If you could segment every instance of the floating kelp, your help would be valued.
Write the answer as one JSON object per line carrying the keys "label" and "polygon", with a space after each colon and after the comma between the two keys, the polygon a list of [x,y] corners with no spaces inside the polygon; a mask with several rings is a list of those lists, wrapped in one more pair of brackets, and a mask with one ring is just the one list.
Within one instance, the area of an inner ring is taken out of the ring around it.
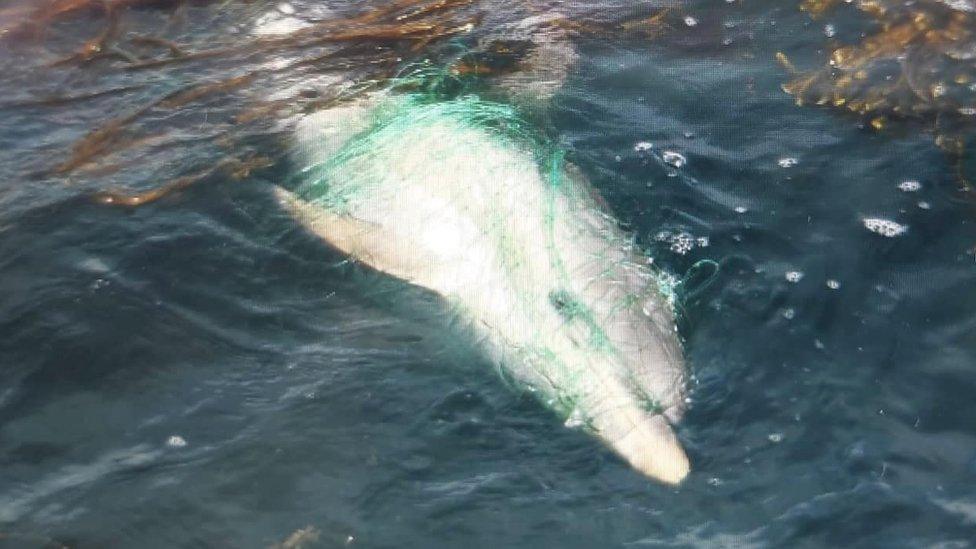
{"label": "floating kelp", "polygon": [[211,177],[221,175],[236,180],[241,180],[250,176],[253,171],[269,167],[274,164],[268,157],[253,156],[242,160],[234,158],[225,158],[216,165],[192,174],[180,177],[144,192],[130,193],[122,191],[98,191],[93,197],[95,201],[102,204],[133,207],[145,205],[161,199],[169,195],[185,189]]}
{"label": "floating kelp", "polygon": [[[65,114],[98,102],[109,116],[90,127],[59,155],[53,154],[50,169],[28,175],[80,185],[95,185],[95,197],[100,203],[139,205],[188,186],[187,181],[210,180],[189,167],[225,157],[233,159],[256,153],[253,141],[266,137],[258,146],[262,157],[281,158],[280,144],[273,136],[298,115],[348,100],[377,87],[407,66],[426,60],[433,65],[449,67],[455,77],[480,81],[482,87],[494,86],[516,102],[543,102],[554,94],[577,59],[572,40],[581,35],[624,33],[643,35],[664,19],[655,12],[627,11],[620,20],[594,18],[594,7],[561,6],[538,0],[505,4],[505,11],[489,0],[393,0],[384,3],[354,2],[320,12],[289,14],[291,23],[266,32],[257,26],[269,14],[280,14],[281,4],[268,1],[228,2],[165,0],[45,0],[11,4],[0,10],[0,42],[11,51],[21,50],[34,66],[11,66],[22,81],[22,97],[9,97],[0,109],[58,109]],[[81,77],[88,82],[85,92],[58,94],[40,83]],[[216,24],[235,30],[253,25],[253,32],[200,32]]]}
{"label": "floating kelp", "polygon": [[[794,78],[782,88],[795,97],[798,105],[813,104],[841,109],[860,115],[873,129],[882,130],[892,121],[915,119],[931,123],[941,147],[962,159],[976,116],[976,7],[970,2],[871,0],[862,0],[842,9],[858,9],[867,15],[877,28],[854,46],[832,43],[828,66],[810,71],[799,71],[782,52],[776,56]],[[806,0],[801,6],[815,17],[822,17],[843,3],[833,0]]]}

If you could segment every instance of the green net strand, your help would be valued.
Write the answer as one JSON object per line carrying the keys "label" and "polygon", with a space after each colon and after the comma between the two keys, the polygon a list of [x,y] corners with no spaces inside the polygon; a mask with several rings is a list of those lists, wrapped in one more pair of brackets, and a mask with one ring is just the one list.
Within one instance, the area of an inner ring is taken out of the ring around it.
{"label": "green net strand", "polygon": [[367,173],[360,178],[346,176],[342,181],[331,176],[354,160],[369,156],[375,151],[388,146],[411,129],[430,125],[447,123],[460,128],[475,128],[486,133],[505,147],[528,148],[538,155],[545,155],[545,148],[525,126],[514,107],[504,104],[485,101],[474,95],[462,96],[449,101],[430,101],[428,96],[421,94],[393,95],[384,98],[373,108],[367,128],[350,139],[336,154],[320,163],[306,166],[302,171],[306,181],[296,190],[303,199],[340,213],[348,209],[348,204],[368,188],[371,182]]}
{"label": "green net strand", "polygon": [[718,279],[721,269],[721,264],[711,259],[704,259],[698,261],[693,264],[671,290],[671,292],[677,296],[677,308],[694,300],[710,288]]}

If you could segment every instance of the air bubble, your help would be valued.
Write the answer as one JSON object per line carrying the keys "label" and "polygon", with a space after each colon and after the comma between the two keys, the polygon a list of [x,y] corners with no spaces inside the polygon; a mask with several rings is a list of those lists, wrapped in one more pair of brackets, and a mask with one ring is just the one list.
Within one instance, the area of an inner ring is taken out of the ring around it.
{"label": "air bubble", "polygon": [[633,148],[635,152],[645,152],[653,148],[652,142],[642,141],[635,144]]}
{"label": "air bubble", "polygon": [[803,278],[804,274],[799,271],[790,271],[785,273],[785,277],[788,282],[795,283],[799,282]]}

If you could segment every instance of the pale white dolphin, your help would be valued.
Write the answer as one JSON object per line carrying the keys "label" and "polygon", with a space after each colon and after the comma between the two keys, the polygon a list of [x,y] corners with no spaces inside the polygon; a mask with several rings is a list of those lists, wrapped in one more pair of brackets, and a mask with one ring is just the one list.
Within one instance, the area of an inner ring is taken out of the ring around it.
{"label": "pale white dolphin", "polygon": [[298,157],[304,165],[325,166],[319,184],[333,187],[329,199],[277,189],[281,203],[310,231],[365,265],[441,295],[468,325],[489,358],[508,376],[566,419],[567,426],[583,426],[643,474],[668,484],[677,484],[689,473],[689,461],[671,426],[680,419],[685,406],[685,366],[670,304],[659,288],[659,280],[634,251],[632,241],[599,206],[583,177],[569,165],[550,170],[515,140],[500,138],[493,130],[464,123],[450,115],[451,105],[419,106],[380,131],[387,132],[350,155],[348,144],[376,129],[391,110],[397,111],[396,99],[372,97],[310,115],[297,126]]}

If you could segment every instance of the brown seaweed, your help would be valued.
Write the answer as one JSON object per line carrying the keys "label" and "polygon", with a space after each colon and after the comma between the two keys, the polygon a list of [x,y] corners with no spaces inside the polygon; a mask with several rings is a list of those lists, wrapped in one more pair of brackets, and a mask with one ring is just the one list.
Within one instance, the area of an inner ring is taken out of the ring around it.
{"label": "brown seaweed", "polygon": [[105,205],[128,207],[135,207],[149,204],[195,185],[218,174],[224,174],[235,180],[247,179],[253,171],[269,167],[274,163],[269,158],[262,156],[253,156],[245,159],[229,158],[225,159],[214,166],[191,174],[179,177],[143,192],[132,193],[119,190],[100,191],[91,196],[95,202]]}
{"label": "brown seaweed", "polygon": [[123,147],[126,135],[125,131],[130,124],[137,119],[145,112],[149,110],[150,106],[146,106],[133,112],[111,120],[88,134],[73,145],[70,157],[55,168],[54,173],[61,175],[65,175],[107,153],[115,147]]}
{"label": "brown seaweed", "polygon": [[[81,70],[97,60],[104,69],[126,71],[166,71],[171,66],[221,58],[252,69],[225,77],[209,75],[205,80],[190,81],[174,91],[164,93],[102,123],[74,143],[66,157],[52,168],[50,175],[66,177],[83,172],[89,177],[120,170],[127,165],[107,161],[125,150],[136,156],[159,144],[169,145],[167,134],[181,135],[179,127],[167,128],[168,120],[180,120],[170,114],[195,109],[206,110],[217,102],[222,110],[232,111],[219,122],[227,128],[207,138],[233,152],[236,140],[248,133],[243,128],[268,123],[276,117],[322,108],[379,85],[409,58],[418,58],[439,42],[480,27],[483,14],[477,0],[393,0],[379,4],[364,1],[361,8],[343,16],[317,21],[282,35],[257,36],[227,44],[206,44],[203,49],[174,42],[162,27],[148,34],[128,32],[126,22],[130,8],[168,10],[172,21],[185,4],[180,0],[46,0],[34,5],[19,28],[43,33],[43,29],[54,22],[92,15],[103,23],[96,35],[79,46],[73,54],[55,63],[60,70]],[[666,26],[667,9],[649,15],[645,14],[599,25],[561,18],[540,17],[541,24],[563,34],[598,35],[613,33],[654,34]],[[531,48],[494,41],[480,58],[464,56],[448,66],[455,76],[489,77],[519,70],[521,60],[528,56]],[[352,86],[337,94],[302,94],[263,100],[261,86],[278,78],[289,79],[299,75],[331,72],[356,75]],[[146,192],[130,192],[118,189],[97,193],[99,203],[134,206],[151,203],[214,175],[212,169],[171,179]],[[135,86],[85,95],[44,98],[34,101],[37,106],[56,105],[143,88]],[[250,61],[287,54],[288,62],[256,69]],[[516,6],[529,14],[548,15],[527,1]],[[223,171],[230,164],[247,167],[232,156],[218,164]]]}
{"label": "brown seaweed", "polygon": [[242,87],[254,81],[259,74],[256,72],[233,77],[216,82],[210,83],[199,84],[175,93],[160,101],[157,106],[170,109],[180,107],[199,100],[211,95],[225,93]]}
{"label": "brown seaweed", "polygon": [[[972,54],[976,49],[976,13],[956,9],[938,0],[920,0],[910,3],[888,0],[862,0],[855,5],[877,29],[855,44],[833,46],[826,67],[810,70],[798,70],[782,52],[776,56],[792,78],[782,86],[800,105],[813,104],[848,111],[860,117],[875,130],[884,130],[893,122],[917,121],[928,125],[936,133],[936,143],[954,157],[957,165],[961,165],[969,136],[973,132],[976,119],[976,59]],[[822,17],[833,9],[840,9],[841,2],[833,0],[806,0],[801,6],[815,17]],[[960,172],[960,180],[968,186],[967,178]]]}
{"label": "brown seaweed", "polygon": [[145,89],[144,85],[133,85],[116,87],[84,93],[65,95],[54,95],[32,99],[7,102],[8,103],[0,103],[0,109],[24,108],[37,107],[51,107],[69,105],[101,98],[122,95],[131,92]]}
{"label": "brown seaweed", "polygon": [[[406,41],[424,45],[469,29],[476,23],[476,18],[454,19],[441,13],[470,4],[470,0],[397,0],[387,5],[348,18],[327,21],[282,37],[260,38],[236,47],[224,47],[192,52],[163,39],[138,36],[128,38],[130,44],[138,46],[146,45],[165,46],[170,54],[167,58],[128,62],[126,69],[156,68],[174,62],[182,62],[255,51],[310,48],[324,44],[342,42],[361,42]],[[134,126],[148,112],[160,109],[179,109],[208,97],[226,94],[253,84],[259,75],[260,70],[214,82],[200,82],[166,95],[133,112],[111,119],[76,142],[72,147],[69,158],[54,168],[54,173],[64,175],[91,164],[101,157],[131,146],[138,142]],[[108,23],[100,34],[83,45],[78,53],[58,63],[86,62],[111,53],[110,43],[120,36],[119,7],[147,3],[136,0],[113,0],[109,2],[95,2],[88,0],[55,0],[38,8],[31,18],[32,23],[47,22],[82,10],[101,9],[108,15]],[[236,119],[242,123],[256,120],[260,112],[268,116],[283,106],[280,100],[275,105],[251,109]],[[301,59],[279,70],[288,70],[311,65],[322,68],[321,63],[333,56],[327,53]],[[179,188],[179,181],[170,188]]]}
{"label": "brown seaweed", "polygon": [[162,38],[151,36],[134,36],[129,39],[130,43],[136,46],[148,46],[166,48],[169,52],[171,57],[178,58],[186,56],[187,52],[181,47],[173,41]]}

